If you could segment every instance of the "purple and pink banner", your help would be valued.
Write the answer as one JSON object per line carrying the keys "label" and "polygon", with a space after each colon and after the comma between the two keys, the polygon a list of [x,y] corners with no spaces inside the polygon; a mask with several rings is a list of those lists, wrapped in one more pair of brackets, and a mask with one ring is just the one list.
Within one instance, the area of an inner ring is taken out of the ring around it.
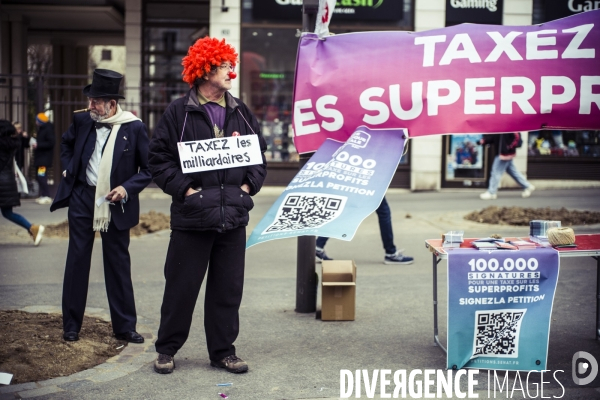
{"label": "purple and pink banner", "polygon": [[293,107],[294,143],[300,153],[316,151],[326,138],[344,141],[361,125],[379,129],[406,128],[411,137],[438,134],[489,133],[545,129],[600,129],[600,9],[534,26],[507,26],[466,24],[416,33],[399,31],[351,33],[331,36],[322,41],[314,34],[304,34],[300,41],[297,59]]}

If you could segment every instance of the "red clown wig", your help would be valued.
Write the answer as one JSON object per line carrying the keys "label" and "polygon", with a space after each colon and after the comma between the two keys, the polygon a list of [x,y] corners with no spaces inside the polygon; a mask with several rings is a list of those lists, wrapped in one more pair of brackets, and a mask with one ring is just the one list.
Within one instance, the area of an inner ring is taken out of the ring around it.
{"label": "red clown wig", "polygon": [[184,81],[193,86],[195,81],[211,71],[211,67],[216,67],[221,65],[225,62],[229,62],[235,67],[238,55],[233,47],[225,43],[225,39],[220,40],[215,38],[205,37],[196,41],[189,49],[187,55],[182,60],[183,70],[182,75]]}

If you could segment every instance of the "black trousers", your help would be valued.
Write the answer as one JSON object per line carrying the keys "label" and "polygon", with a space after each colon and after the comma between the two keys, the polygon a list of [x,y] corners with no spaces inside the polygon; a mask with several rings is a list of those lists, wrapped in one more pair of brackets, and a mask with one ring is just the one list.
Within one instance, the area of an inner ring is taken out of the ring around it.
{"label": "black trousers", "polygon": [[[76,184],[71,195],[68,212],[69,232],[69,241],[62,295],[63,327],[65,332],[79,332],[81,328],[87,299],[92,252],[95,235],[93,228],[93,212],[95,192],[95,188],[80,184]],[[113,329],[116,334],[120,334],[135,330],[137,320],[131,276],[131,267],[129,251],[130,235],[129,230],[118,230],[111,221],[107,232],[101,232],[105,282]]]}
{"label": "black trousers", "polygon": [[164,270],[166,282],[161,312],[161,321],[155,346],[158,353],[174,356],[187,340],[190,330],[193,312],[203,280],[206,274],[206,293],[204,303],[204,325],[210,360],[217,361],[236,352],[234,344],[239,332],[239,309],[242,299],[244,275],[246,231],[244,226],[232,230],[220,233],[216,231],[172,231]]}
{"label": "black trousers", "polygon": [[39,186],[39,197],[49,197],[50,195],[49,187],[48,182],[48,168],[45,166],[37,166],[36,169],[37,171],[36,176]]}

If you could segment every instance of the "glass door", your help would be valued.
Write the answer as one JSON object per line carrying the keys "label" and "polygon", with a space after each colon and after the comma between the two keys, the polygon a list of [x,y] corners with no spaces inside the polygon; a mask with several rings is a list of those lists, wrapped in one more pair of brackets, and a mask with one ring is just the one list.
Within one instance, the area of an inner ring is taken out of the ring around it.
{"label": "glass door", "polygon": [[486,188],[488,184],[488,172],[491,165],[493,155],[488,154],[490,148],[478,144],[484,134],[465,134],[461,135],[444,135],[443,146],[442,187],[447,188],[473,187],[476,188]]}

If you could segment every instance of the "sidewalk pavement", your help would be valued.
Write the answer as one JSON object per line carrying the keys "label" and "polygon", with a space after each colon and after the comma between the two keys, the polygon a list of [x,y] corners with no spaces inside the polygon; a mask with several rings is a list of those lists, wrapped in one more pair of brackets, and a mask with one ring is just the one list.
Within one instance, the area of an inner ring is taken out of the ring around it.
{"label": "sidewalk pavement", "polygon": [[[240,313],[240,334],[236,342],[237,354],[249,363],[250,372],[236,376],[209,366],[203,329],[203,288],[195,313],[190,337],[176,357],[177,369],[170,376],[153,373],[152,364],[164,285],[163,268],[169,237],[169,230],[132,239],[130,248],[137,310],[140,317],[139,331],[148,339],[145,346],[129,345],[126,352],[93,369],[72,376],[49,381],[0,387],[0,400],[35,397],[41,399],[219,399],[219,391],[233,399],[338,399],[340,395],[340,370],[388,370],[444,369],[446,357],[439,347],[433,347],[432,256],[425,248],[423,241],[450,230],[465,230],[465,237],[488,236],[495,233],[507,236],[528,236],[528,228],[479,224],[461,219],[464,214],[490,205],[561,208],[600,211],[600,188],[563,190],[537,190],[529,199],[521,199],[519,191],[501,191],[496,201],[482,201],[476,191],[409,192],[405,190],[389,190],[387,198],[392,210],[396,245],[415,258],[415,263],[407,266],[383,265],[384,254],[375,213],[365,219],[351,243],[332,239],[327,246],[327,254],[336,259],[353,259],[357,265],[356,320],[349,322],[324,322],[315,318],[315,313],[301,314],[295,312],[296,268],[296,239],[277,240],[254,246],[247,251],[245,291]],[[571,378],[571,360],[576,351],[586,351],[600,358],[600,343],[594,339],[595,319],[596,261],[591,258],[562,258],[551,326],[548,369],[555,372],[565,390],[563,398],[600,398],[600,376],[586,387],[576,386]],[[0,309],[59,310],[67,239],[45,238],[40,247],[33,247],[25,231],[3,219],[0,223]],[[101,243],[98,239],[94,250],[87,306],[94,315],[106,315],[108,309],[102,271]],[[66,220],[66,210],[49,213],[48,208],[26,199],[16,211],[35,223],[57,223]],[[256,196],[248,235],[284,188],[268,187]],[[141,196],[142,213],[152,210],[168,214],[170,200],[157,189],[146,189]],[[446,274],[444,261],[439,267],[440,337],[445,342]],[[544,396],[562,396],[563,388],[549,376],[544,385]],[[488,398],[487,371],[481,371],[476,388],[479,398]],[[576,233],[598,233],[598,225],[574,227]],[[522,391],[516,390],[514,398],[523,397]],[[218,383],[233,383],[227,387],[218,387]],[[535,386],[528,385],[533,398]],[[320,289],[316,305],[320,310]]]}

